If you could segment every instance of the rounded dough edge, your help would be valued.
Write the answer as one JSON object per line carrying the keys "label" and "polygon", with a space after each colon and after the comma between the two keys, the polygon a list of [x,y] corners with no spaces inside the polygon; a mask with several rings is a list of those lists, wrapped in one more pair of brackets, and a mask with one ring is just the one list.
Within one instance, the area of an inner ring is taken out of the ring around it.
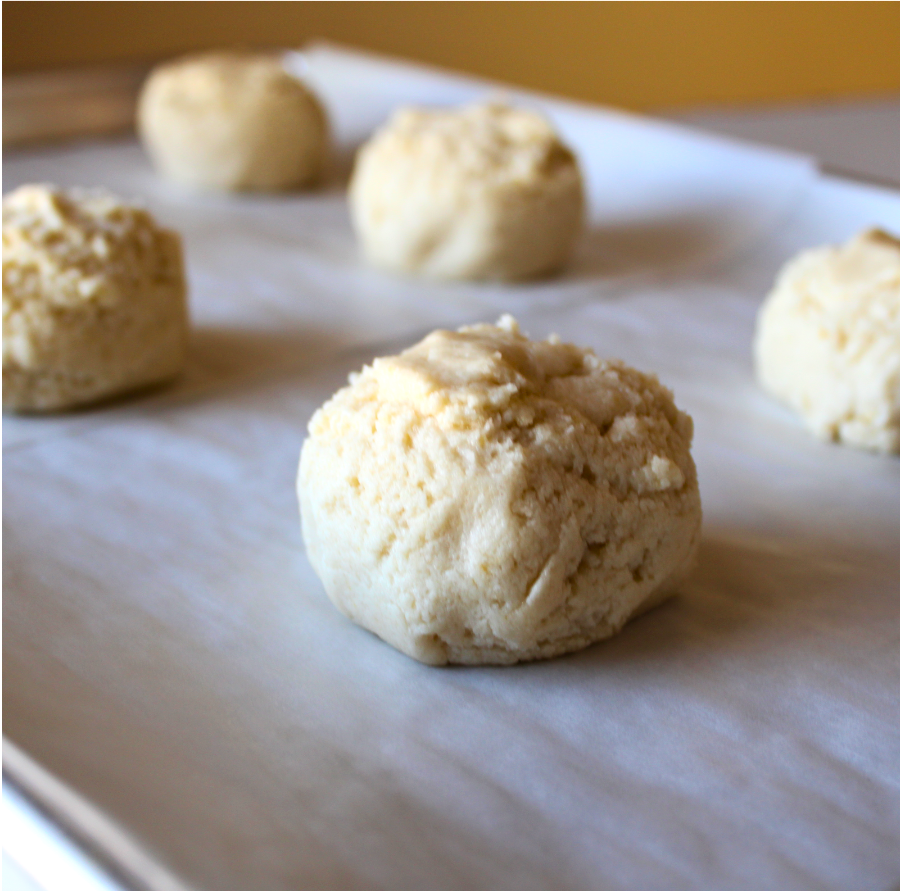
{"label": "rounded dough edge", "polygon": [[330,598],[341,611],[406,654],[426,663],[505,664],[574,652],[617,632],[628,619],[673,594],[691,567],[699,541],[701,514],[696,472],[690,453],[692,424],[655,378],[563,343],[527,341],[509,324],[435,333],[401,355],[375,360],[315,413],[301,453],[298,490],[306,551]]}
{"label": "rounded dough edge", "polygon": [[451,110],[402,109],[359,150],[349,189],[351,216],[363,253],[369,262],[388,271],[436,279],[517,280],[552,274],[566,262],[582,229],[585,209],[584,186],[576,159],[547,122],[534,112],[488,103]]}
{"label": "rounded dough edge", "polygon": [[47,186],[24,186],[3,198],[3,408],[18,411],[53,411],[94,402],[117,394],[166,381],[182,371],[186,354],[188,331],[186,292],[180,237],[172,231],[158,227],[146,211],[101,190],[62,190]]}
{"label": "rounded dough edge", "polygon": [[843,245],[822,247],[803,252],[784,266],[759,312],[754,339],[754,359],[757,378],[764,389],[799,413],[805,426],[817,437],[885,453],[900,453],[900,241],[883,231],[868,229]]}
{"label": "rounded dough edge", "polygon": [[137,111],[138,132],[155,168],[168,178],[194,188],[225,191],[282,191],[314,185],[321,177],[326,161],[329,141],[327,119],[323,107],[312,91],[284,68],[277,56],[216,52],[189,56],[162,64],[153,70],[142,88]]}

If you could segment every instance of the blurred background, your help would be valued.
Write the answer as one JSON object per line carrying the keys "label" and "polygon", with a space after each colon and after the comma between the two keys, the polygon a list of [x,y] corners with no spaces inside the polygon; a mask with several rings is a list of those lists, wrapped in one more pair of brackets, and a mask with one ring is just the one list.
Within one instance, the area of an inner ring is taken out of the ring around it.
{"label": "blurred background", "polygon": [[26,2],[19,0],[3,4],[3,70],[5,74],[66,66],[150,62],[186,51],[230,45],[292,48],[318,38],[455,69],[538,90],[641,111],[714,104],[776,102],[886,94],[900,92],[900,3],[812,3],[402,2]]}
{"label": "blurred background", "polygon": [[9,0],[3,6],[3,145],[128,130],[132,124],[136,94],[152,63],[188,52],[222,47],[298,48],[318,40],[447,68],[538,91],[668,117],[709,130],[814,155],[827,171],[897,186],[900,179],[900,3],[861,2],[699,3],[574,2],[32,2]]}

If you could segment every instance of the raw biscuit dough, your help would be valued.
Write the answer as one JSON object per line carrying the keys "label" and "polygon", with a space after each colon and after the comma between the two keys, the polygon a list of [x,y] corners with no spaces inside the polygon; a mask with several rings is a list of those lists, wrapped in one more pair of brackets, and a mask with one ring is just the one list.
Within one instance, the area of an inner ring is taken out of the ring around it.
{"label": "raw biscuit dough", "polygon": [[495,104],[478,104],[454,110],[401,109],[359,152],[350,186],[351,217],[366,258],[375,265],[393,271],[440,279],[522,279],[553,272],[566,261],[582,227],[584,212],[583,184],[577,161],[546,120],[534,112]]}
{"label": "raw biscuit dough", "polygon": [[277,56],[230,53],[208,53],[164,64],[153,70],[142,91],[138,106],[138,129],[146,149],[157,169],[172,180],[203,189],[276,191],[306,186],[319,178],[324,164],[328,140],[325,113],[315,96],[302,83],[286,71]]}
{"label": "raw biscuit dough", "polygon": [[699,539],[701,512],[696,472],[690,451],[692,422],[656,378],[555,339],[536,343],[521,335],[514,320],[505,315],[496,326],[478,325],[455,332],[437,331],[400,355],[374,360],[313,415],[301,454],[298,489],[306,551],[330,598],[344,614],[410,656],[427,663],[506,663],[550,657],[580,649],[617,632],[629,618],[671,595],[691,566]]}
{"label": "raw biscuit dough", "polygon": [[887,453],[900,453],[900,241],[884,232],[870,229],[839,247],[829,246],[803,252],[783,269],[759,313],[754,347],[757,376],[764,388],[797,411],[810,431],[819,437]]}
{"label": "raw biscuit dough", "polygon": [[188,326],[185,283],[180,240],[175,232],[158,227],[146,210],[124,203],[105,191],[64,190],[42,185],[23,186],[3,198],[3,407],[16,410],[35,411],[62,409],[168,379],[177,374],[184,364]]}

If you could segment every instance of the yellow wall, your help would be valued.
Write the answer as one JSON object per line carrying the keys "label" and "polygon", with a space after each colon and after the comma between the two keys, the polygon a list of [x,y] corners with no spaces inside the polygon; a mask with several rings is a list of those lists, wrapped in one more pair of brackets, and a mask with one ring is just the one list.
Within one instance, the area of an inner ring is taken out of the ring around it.
{"label": "yellow wall", "polygon": [[900,3],[636,3],[284,2],[7,2],[3,4],[3,68],[10,71],[86,63],[156,59],[193,49],[228,45],[297,46],[317,37],[440,65],[550,92],[638,109],[717,102],[751,102],[900,92]]}

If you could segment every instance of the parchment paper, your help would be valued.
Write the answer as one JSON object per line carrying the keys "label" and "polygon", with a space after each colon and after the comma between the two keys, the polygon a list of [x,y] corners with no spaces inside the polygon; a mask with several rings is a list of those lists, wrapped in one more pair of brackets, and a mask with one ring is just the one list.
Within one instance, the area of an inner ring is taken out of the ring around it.
{"label": "parchment paper", "polygon": [[[142,196],[156,215],[185,235],[196,332],[189,371],[176,386],[71,416],[4,420],[4,731],[15,744],[92,803],[184,881],[205,889],[856,888],[894,890],[900,879],[900,461],[817,442],[754,385],[749,352],[755,311],[781,263],[802,247],[842,239],[872,223],[900,232],[900,196],[819,176],[812,161],[604,110],[516,94],[550,112],[585,164],[591,198],[591,231],[562,279],[517,287],[428,285],[372,273],[357,258],[337,169],[333,183],[316,194],[263,199],[193,196],[156,181],[136,144],[127,140],[6,155],[4,190],[26,180],[107,186],[127,196]],[[432,328],[494,318],[511,310],[533,337],[553,333],[657,373],[692,416],[705,519],[699,569],[678,598],[633,623],[619,637],[569,658],[509,668],[436,669],[416,664],[339,616],[303,555],[294,490],[297,457],[311,412],[364,361],[408,345]],[[400,101],[457,102],[485,94],[484,84],[321,47],[304,55],[301,65],[325,98],[344,152]]]}

